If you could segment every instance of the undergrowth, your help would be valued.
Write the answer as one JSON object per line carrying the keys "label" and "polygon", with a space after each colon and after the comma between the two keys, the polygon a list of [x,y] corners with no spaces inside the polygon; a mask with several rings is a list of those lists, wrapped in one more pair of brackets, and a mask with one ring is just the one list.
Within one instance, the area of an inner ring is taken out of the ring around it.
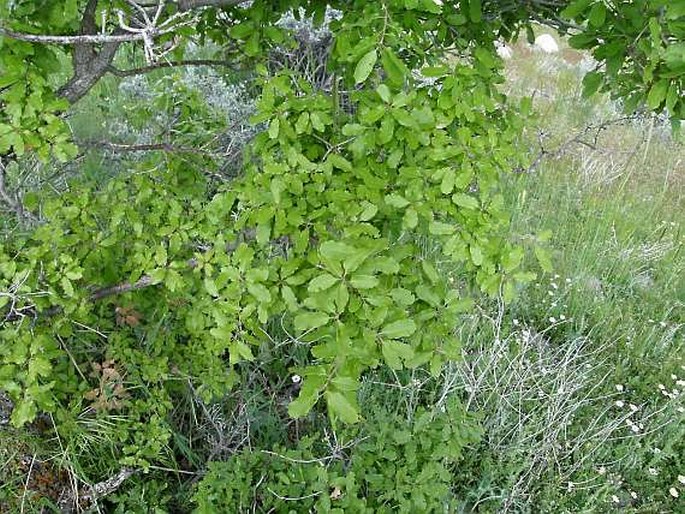
{"label": "undergrowth", "polygon": [[[301,420],[289,419],[286,406],[300,391],[302,377],[288,371],[298,366],[297,343],[275,322],[257,365],[239,364],[240,381],[227,397],[206,401],[188,378],[178,374],[179,388],[166,411],[172,437],[158,436],[161,458],[140,469],[123,469],[115,449],[129,421],[105,406],[127,399],[115,386],[128,384],[125,372],[104,359],[83,374],[94,374],[101,388],[83,393],[104,406],[96,418],[82,416],[83,404],[58,419],[43,417],[26,429],[0,428],[0,510],[10,512],[54,512],[80,509],[79,492],[103,488],[95,503],[101,512],[416,512],[677,512],[685,510],[685,249],[685,153],[668,126],[655,118],[622,116],[620,108],[607,98],[582,99],[580,80],[586,59],[565,49],[558,55],[537,54],[518,44],[508,65],[507,91],[511,96],[532,95],[538,115],[524,135],[531,152],[531,167],[507,178],[504,189],[513,219],[513,240],[550,239],[554,272],[539,275],[509,304],[483,300],[474,314],[453,320],[462,344],[462,358],[436,375],[420,370],[397,372],[382,370],[365,375],[358,396],[362,412],[371,413],[357,426],[346,429],[331,423],[320,408]],[[84,156],[80,166],[87,180],[106,181],[112,170],[102,170],[101,148]],[[125,112],[128,92],[107,82],[102,85],[117,116]],[[144,142],[144,129],[132,119],[119,133],[127,144]],[[86,126],[102,108],[86,102],[73,118]],[[203,77],[194,75],[180,96],[203,94]],[[216,116],[227,105],[215,97],[207,116]],[[234,162],[229,159],[212,173],[226,174]],[[156,439],[155,423],[147,420],[146,437]],[[135,311],[118,313],[133,324]],[[158,119],[156,128],[163,131],[169,120]],[[239,97],[241,114],[251,107]],[[208,148],[222,144],[206,136]],[[99,134],[94,126],[83,133]],[[164,76],[152,86],[164,86]],[[130,88],[150,87],[133,82]]]}

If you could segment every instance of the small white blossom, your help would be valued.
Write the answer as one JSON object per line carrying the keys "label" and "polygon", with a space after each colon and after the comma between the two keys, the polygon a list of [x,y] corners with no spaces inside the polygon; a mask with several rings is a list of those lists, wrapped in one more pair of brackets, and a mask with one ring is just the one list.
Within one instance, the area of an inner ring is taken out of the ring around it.
{"label": "small white blossom", "polygon": [[615,405],[619,408],[623,408],[625,404],[624,403],[623,401],[619,400],[615,402]]}
{"label": "small white blossom", "polygon": [[675,374],[671,374],[671,379],[675,381],[679,379],[678,378]]}
{"label": "small white blossom", "polygon": [[615,495],[612,495],[611,498],[614,503],[618,503],[620,502],[619,498]]}
{"label": "small white blossom", "polygon": [[685,413],[685,407],[680,406],[680,407],[677,408],[677,411],[680,413]]}
{"label": "small white blossom", "polygon": [[672,497],[677,498],[679,497],[679,493],[677,489],[675,487],[671,487],[669,490],[669,493]]}
{"label": "small white blossom", "polygon": [[676,384],[681,387],[685,387],[685,380],[684,380],[680,379],[682,380],[678,380],[677,379]]}
{"label": "small white blossom", "polygon": [[636,412],[640,409],[636,405],[631,403],[629,406],[629,407],[632,412]]}
{"label": "small white blossom", "polygon": [[301,382],[302,378],[300,375],[295,374],[291,376],[291,381],[295,384],[297,384]]}
{"label": "small white blossom", "polygon": [[618,392],[623,392],[624,390],[624,386],[621,384],[616,384],[615,387]]}
{"label": "small white blossom", "polygon": [[552,317],[549,318],[550,323],[555,323],[557,322],[556,318]]}
{"label": "small white blossom", "polygon": [[606,472],[606,468],[603,466],[602,466],[598,469],[598,473],[601,475],[604,475]]}
{"label": "small white blossom", "polygon": [[641,430],[640,429],[637,425],[633,425],[629,428],[635,433],[637,433]]}
{"label": "small white blossom", "polygon": [[649,474],[653,476],[657,476],[659,473],[657,469],[649,467],[648,470]]}
{"label": "small white blossom", "polygon": [[634,491],[630,491],[630,495],[633,499],[637,499],[637,493]]}
{"label": "small white blossom", "polygon": [[517,319],[513,319],[513,323],[515,326],[519,326],[519,320]]}
{"label": "small white blossom", "polygon": [[658,387],[661,391],[664,391],[665,390],[665,386],[662,384],[658,384],[657,388]]}
{"label": "small white blossom", "polygon": [[685,475],[678,475],[677,479],[681,484],[685,484]]}
{"label": "small white blossom", "polygon": [[556,283],[552,282],[551,285],[552,288],[556,290],[558,289],[558,285]]}

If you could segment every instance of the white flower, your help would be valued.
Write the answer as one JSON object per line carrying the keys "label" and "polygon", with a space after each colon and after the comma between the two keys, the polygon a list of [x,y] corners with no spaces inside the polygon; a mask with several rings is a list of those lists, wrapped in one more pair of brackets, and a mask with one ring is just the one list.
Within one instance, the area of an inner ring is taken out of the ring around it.
{"label": "white flower", "polygon": [[516,326],[520,325],[519,324],[519,320],[517,319],[513,319],[513,324]]}
{"label": "white flower", "polygon": [[565,281],[567,283],[571,283],[571,279],[570,278],[566,278]]}
{"label": "white flower", "polygon": [[669,490],[669,493],[672,497],[677,498],[679,497],[679,493],[677,489],[675,487],[671,487]]}
{"label": "white flower", "polygon": [[615,405],[619,408],[623,408],[625,404],[624,403],[623,401],[619,400],[615,402]]}
{"label": "white flower", "polygon": [[556,318],[552,317],[549,318],[550,323],[554,323],[553,324],[557,322]]}
{"label": "white flower", "polygon": [[558,285],[556,283],[552,282],[551,283],[551,287],[556,290],[558,289]]}
{"label": "white flower", "polygon": [[683,475],[678,475],[677,479],[681,484],[685,484],[685,476]]}
{"label": "white flower", "polygon": [[566,318],[566,317],[563,313],[562,315],[561,313],[560,318],[562,321],[567,319]]}
{"label": "white flower", "polygon": [[633,425],[632,424],[631,429],[634,433],[638,433],[640,429],[637,425]]}
{"label": "white flower", "polygon": [[671,374],[671,379],[675,381],[679,379],[678,378],[675,374]]}
{"label": "white flower", "polygon": [[661,449],[657,448],[654,448],[653,451],[657,455],[662,453]]}
{"label": "white flower", "polygon": [[682,380],[676,380],[676,385],[680,386],[681,387],[685,387],[685,380],[680,379]]}
{"label": "white flower", "polygon": [[634,491],[630,491],[630,495],[633,499],[637,499],[637,493]]}
{"label": "white flower", "polygon": [[604,475],[606,472],[606,468],[603,466],[602,466],[598,469],[598,473],[601,475]]}
{"label": "white flower", "polygon": [[629,406],[629,407],[632,412],[636,412],[640,409],[637,406],[631,403]]}
{"label": "white flower", "polygon": [[648,470],[649,474],[653,476],[657,476],[659,472],[654,468],[649,467]]}
{"label": "white flower", "polygon": [[297,384],[301,382],[302,378],[300,375],[295,374],[291,376],[291,381],[295,384]]}
{"label": "white flower", "polygon": [[677,411],[680,413],[685,413],[685,407],[680,406],[680,407],[677,408]]}
{"label": "white flower", "polygon": [[611,498],[614,503],[618,503],[620,502],[619,498],[615,495],[612,495]]}
{"label": "white flower", "polygon": [[624,390],[624,386],[621,384],[616,384],[615,387],[618,392],[623,392]]}
{"label": "white flower", "polygon": [[663,391],[665,390],[665,386],[662,384],[658,384],[658,388]]}

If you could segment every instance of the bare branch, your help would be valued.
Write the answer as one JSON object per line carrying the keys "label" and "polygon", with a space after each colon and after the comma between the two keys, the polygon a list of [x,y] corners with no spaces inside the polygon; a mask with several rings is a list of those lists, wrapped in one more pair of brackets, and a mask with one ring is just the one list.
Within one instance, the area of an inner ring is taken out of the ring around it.
{"label": "bare branch", "polygon": [[219,66],[233,68],[235,63],[231,61],[225,60],[199,59],[189,59],[191,60],[169,61],[163,61],[142,67],[123,70],[110,66],[108,67],[107,71],[118,77],[125,77],[148,73],[158,69],[188,66]]}
{"label": "bare branch", "polygon": [[7,207],[15,213],[20,220],[28,219],[36,222],[36,218],[30,212],[26,211],[18,197],[13,197],[6,189],[6,170],[5,165],[0,157],[0,201],[4,203]]}
{"label": "bare branch", "polygon": [[114,492],[130,477],[138,471],[130,468],[122,468],[117,474],[103,481],[88,487],[90,492],[81,496],[81,499],[88,502],[93,502]]}
{"label": "bare branch", "polygon": [[197,148],[186,146],[178,146],[168,143],[131,144],[123,144],[106,141],[78,141],[77,144],[82,147],[88,147],[103,148],[114,151],[123,152],[158,151],[173,153],[189,153],[201,155],[211,155],[211,153]]}
{"label": "bare branch", "polygon": [[67,45],[115,43],[119,43],[135,41],[139,41],[144,39],[143,33],[109,34],[86,34],[70,36],[19,33],[0,26],[0,36],[4,36],[13,39],[28,42],[46,44]]}

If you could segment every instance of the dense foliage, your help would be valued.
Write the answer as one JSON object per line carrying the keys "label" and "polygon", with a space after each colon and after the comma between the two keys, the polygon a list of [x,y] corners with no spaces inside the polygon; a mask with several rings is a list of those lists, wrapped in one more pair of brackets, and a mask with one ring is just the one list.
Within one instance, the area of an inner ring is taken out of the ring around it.
{"label": "dense foliage", "polygon": [[[584,78],[586,94],[609,89],[630,111],[643,107],[672,116],[675,127],[685,115],[685,1],[478,1],[390,0],[386,2],[256,1],[101,2],[95,1],[40,2],[18,0],[0,2],[0,152],[3,177],[31,153],[44,161],[72,162],[78,154],[65,113],[108,74],[121,75],[122,54],[145,55],[144,73],[200,63],[193,55],[199,44],[210,49],[212,62],[247,80],[258,101],[252,123],[260,129],[244,150],[237,177],[214,179],[222,163],[199,147],[198,140],[226,128],[197,95],[167,81],[168,97],[137,113],[142,127],[164,114],[180,127],[157,153],[130,163],[131,170],[101,181],[73,181],[67,191],[8,199],[20,227],[7,237],[0,252],[0,386],[13,400],[12,424],[20,427],[46,411],[67,438],[85,419],[107,419],[107,441],[121,465],[144,468],[162,457],[174,434],[168,421],[177,403],[189,392],[206,402],[226,395],[253,367],[268,364],[268,373],[299,379],[286,409],[290,416],[316,422],[321,399],[334,428],[374,416],[359,409],[358,392],[363,374],[384,367],[398,373],[424,368],[437,377],[444,363],[461,355],[454,319],[471,308],[476,290],[511,301],[518,287],[536,277],[523,266],[529,253],[549,272],[549,256],[539,240],[513,242],[501,184],[502,174],[524,170],[529,160],[520,140],[531,101],[509,101],[501,92],[501,63],[495,54],[495,40],[513,38],[537,20],[571,32],[570,44],[593,52],[597,67]],[[382,496],[401,478],[388,475],[389,465],[363,479],[357,470],[379,466],[378,455],[394,451],[433,461],[428,449],[388,449],[383,445],[433,444],[445,437],[457,445],[442,457],[445,467],[458,462],[460,445],[475,442],[477,432],[462,413],[447,421],[432,411],[424,414],[427,435],[371,439],[353,450],[350,469],[302,467],[303,483],[339,484],[351,509],[377,511],[385,501],[410,511],[435,509],[447,495],[440,463],[426,477],[426,491],[398,488],[396,499]],[[283,490],[267,499],[312,494],[300,484],[292,488],[273,458],[257,454],[215,465],[200,489],[200,511],[212,512],[206,502],[234,502],[235,495],[254,494],[254,469],[266,469]],[[296,53],[302,43],[281,20],[290,13],[326,30],[323,60],[283,59],[284,49]],[[429,473],[423,463],[395,464],[406,473]],[[326,502],[332,497],[318,488],[309,503]],[[222,475],[242,477],[227,490]],[[304,444],[296,458],[311,459]]]}

